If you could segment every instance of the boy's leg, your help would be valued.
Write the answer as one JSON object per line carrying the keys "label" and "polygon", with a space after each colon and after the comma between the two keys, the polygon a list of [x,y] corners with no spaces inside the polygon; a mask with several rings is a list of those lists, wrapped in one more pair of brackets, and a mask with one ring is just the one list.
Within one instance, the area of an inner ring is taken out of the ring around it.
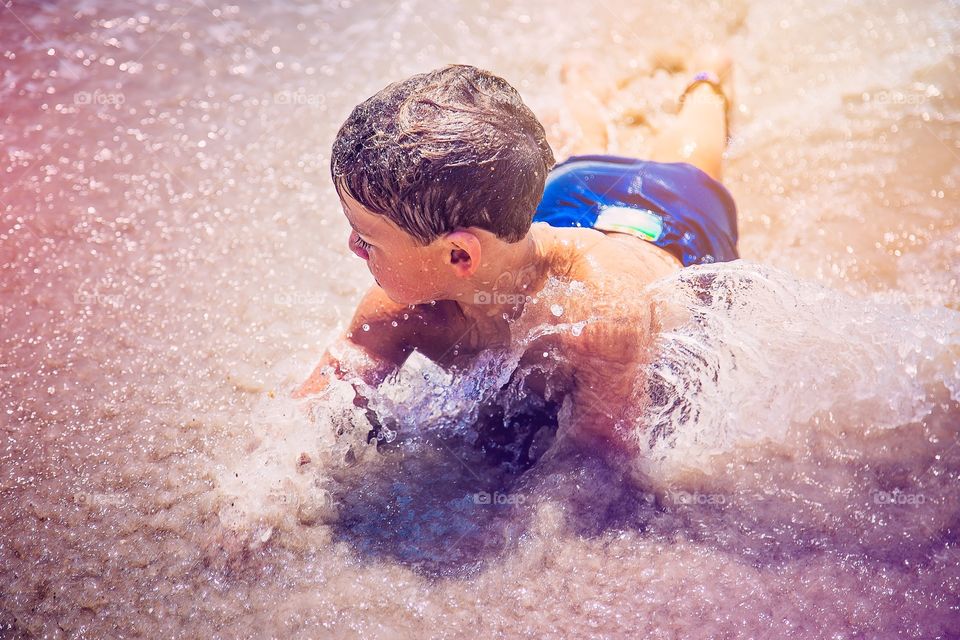
{"label": "boy's leg", "polygon": [[598,69],[582,54],[571,54],[561,70],[561,78],[564,101],[576,129],[573,133],[574,139],[568,151],[569,155],[605,153],[609,141],[606,118],[606,103],[610,97],[614,82],[605,70]]}
{"label": "boy's leg", "polygon": [[[659,162],[686,162],[695,166],[720,182],[722,175],[722,157],[727,137],[725,107],[723,99],[707,83],[700,83],[687,94],[677,120],[667,129],[657,135],[653,142],[650,159]],[[730,64],[729,56],[721,52],[711,52],[703,60],[696,70],[713,71],[727,87]],[[732,100],[728,92],[728,100]]]}
{"label": "boy's leg", "polygon": [[[699,84],[687,94],[677,120],[654,138],[649,156],[651,160],[662,162],[686,162],[695,166],[720,182],[722,175],[722,158],[727,136],[725,107],[723,99],[707,84]],[[615,83],[582,58],[572,58],[564,67],[562,76],[565,101],[580,133],[568,154],[605,153],[608,142],[607,126],[603,110]],[[708,49],[696,62],[696,71],[713,71],[724,85],[728,100],[732,103],[729,79],[731,62],[728,54],[718,49]]]}

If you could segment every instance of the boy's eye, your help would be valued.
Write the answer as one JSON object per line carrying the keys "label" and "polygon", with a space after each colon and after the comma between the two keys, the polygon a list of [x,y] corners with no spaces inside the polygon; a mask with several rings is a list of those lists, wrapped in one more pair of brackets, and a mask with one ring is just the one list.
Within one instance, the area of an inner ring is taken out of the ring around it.
{"label": "boy's eye", "polygon": [[364,241],[359,235],[355,235],[355,243],[357,247],[365,251],[367,251],[373,246]]}

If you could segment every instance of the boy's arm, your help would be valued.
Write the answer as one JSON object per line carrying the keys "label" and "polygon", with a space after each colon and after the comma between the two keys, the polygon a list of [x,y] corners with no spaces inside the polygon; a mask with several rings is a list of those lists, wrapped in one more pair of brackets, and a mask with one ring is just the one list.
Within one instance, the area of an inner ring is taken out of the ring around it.
{"label": "boy's arm", "polygon": [[590,446],[599,443],[604,443],[618,450],[629,451],[635,447],[631,431],[632,422],[630,414],[635,401],[635,389],[642,381],[637,379],[639,369],[634,362],[600,362],[594,356],[583,362],[574,374],[571,421],[574,426],[572,436]]}
{"label": "boy's arm", "polygon": [[656,331],[656,321],[650,305],[635,299],[615,312],[611,309],[599,309],[599,317],[588,323],[579,336],[566,336],[565,346],[575,365],[572,374],[572,410],[573,436],[589,445],[603,441],[621,451],[631,451],[636,447],[633,428],[637,404],[646,401],[641,396],[646,381],[641,379],[642,365],[648,357],[652,339]]}
{"label": "boy's arm", "polygon": [[[379,286],[373,286],[365,295],[358,306],[348,328],[324,354],[311,375],[293,394],[298,399],[324,390],[333,378],[340,379],[350,376],[360,377],[369,386],[377,386],[394,371],[401,366],[413,348],[411,330],[420,320],[420,313],[407,306],[392,302]],[[352,357],[344,358],[342,353],[349,353]]]}

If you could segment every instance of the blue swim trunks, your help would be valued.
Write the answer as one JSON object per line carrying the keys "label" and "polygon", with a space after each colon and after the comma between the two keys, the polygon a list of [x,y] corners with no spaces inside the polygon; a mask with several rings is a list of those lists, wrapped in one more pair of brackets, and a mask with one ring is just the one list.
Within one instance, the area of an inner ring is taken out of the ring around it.
{"label": "blue swim trunks", "polygon": [[662,163],[609,155],[572,156],[552,169],[547,177],[544,195],[533,218],[533,222],[545,222],[554,227],[584,227],[607,231],[617,231],[636,235],[663,248],[678,258],[684,266],[734,260],[739,258],[736,246],[738,238],[736,206],[731,195],[724,186],[696,167],[687,163]]}

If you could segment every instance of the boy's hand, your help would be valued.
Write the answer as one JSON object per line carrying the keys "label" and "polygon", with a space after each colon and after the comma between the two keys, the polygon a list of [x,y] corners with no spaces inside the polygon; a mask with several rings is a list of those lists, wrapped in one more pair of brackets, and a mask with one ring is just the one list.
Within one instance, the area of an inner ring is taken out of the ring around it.
{"label": "boy's hand", "polygon": [[293,393],[294,398],[301,398],[319,393],[323,391],[329,386],[332,377],[342,378],[342,372],[339,367],[339,363],[336,359],[332,357],[329,352],[324,354],[322,361],[315,368],[307,380],[302,383]]}
{"label": "boy's hand", "polygon": [[[370,387],[378,386],[384,379],[401,366],[412,349],[411,341],[413,324],[416,314],[409,307],[392,303],[379,286],[373,286],[361,301],[347,330],[325,353],[311,375],[293,394],[296,399],[319,393],[326,389],[333,379],[359,378]],[[358,400],[365,402],[358,393]]]}
{"label": "boy's hand", "polygon": [[[321,393],[330,385],[334,378],[342,380],[351,377],[358,377],[370,386],[374,386],[388,375],[394,367],[389,363],[379,363],[364,357],[363,360],[367,363],[366,367],[360,366],[346,367],[331,351],[340,345],[345,349],[356,349],[355,345],[346,344],[335,345],[325,353],[323,358],[311,375],[292,395],[297,399]],[[368,442],[379,439],[382,427],[376,414],[369,406],[369,399],[364,393],[365,386],[354,381],[351,385],[355,395],[353,401],[354,406],[365,410],[367,419],[370,423],[371,429],[367,437]]]}

